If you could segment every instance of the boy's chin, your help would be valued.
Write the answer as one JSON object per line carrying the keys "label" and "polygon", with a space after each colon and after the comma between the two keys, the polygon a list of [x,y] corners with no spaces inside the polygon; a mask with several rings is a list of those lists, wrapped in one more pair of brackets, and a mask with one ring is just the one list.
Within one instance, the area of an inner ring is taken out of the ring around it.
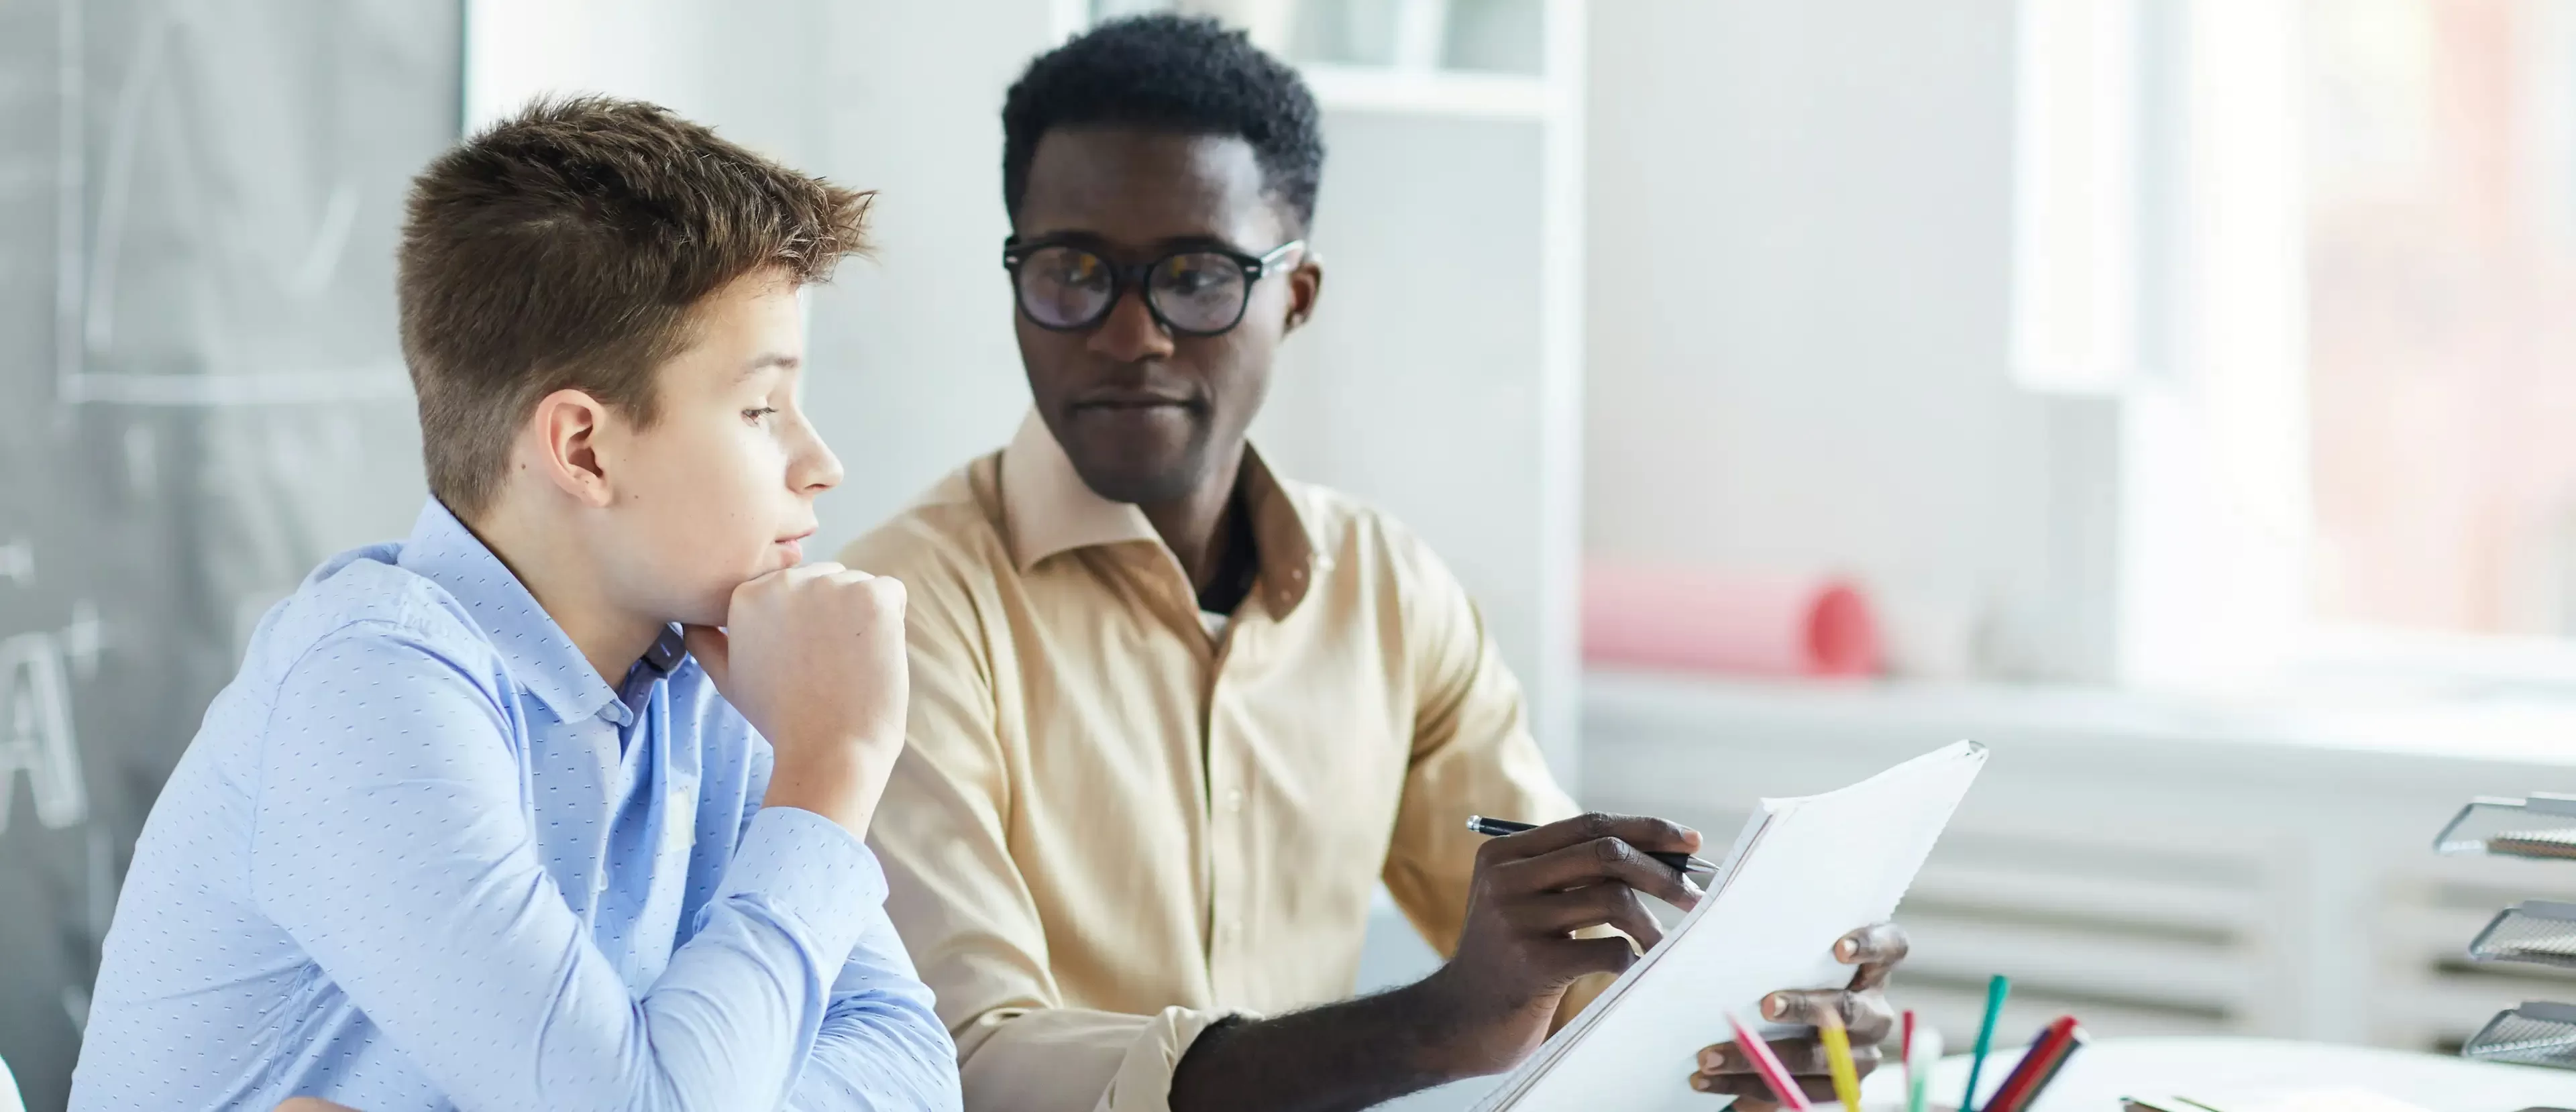
{"label": "boy's chin", "polygon": [[671,619],[684,626],[697,626],[720,627],[726,625],[730,598],[730,591],[710,602],[700,602],[687,607],[683,613]]}
{"label": "boy's chin", "polygon": [[672,619],[684,625],[726,626],[734,588],[751,577],[728,580],[718,580],[697,591],[679,607],[680,613]]}
{"label": "boy's chin", "polygon": [[772,560],[765,561],[759,566],[723,578],[700,591],[682,607],[682,616],[672,619],[686,625],[725,626],[733,593],[741,584],[783,570],[786,566]]}
{"label": "boy's chin", "polygon": [[727,571],[717,572],[701,567],[694,585],[662,597],[674,612],[668,620],[685,625],[722,626],[726,624],[733,593],[743,584],[796,565],[785,558],[792,554],[780,545],[766,545],[757,558],[745,561]]}

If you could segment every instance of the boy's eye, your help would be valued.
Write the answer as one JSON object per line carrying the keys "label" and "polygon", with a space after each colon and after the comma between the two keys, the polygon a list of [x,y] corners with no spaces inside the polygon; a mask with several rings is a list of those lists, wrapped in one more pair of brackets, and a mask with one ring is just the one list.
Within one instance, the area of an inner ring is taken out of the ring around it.
{"label": "boy's eye", "polygon": [[758,407],[743,410],[742,414],[746,421],[756,424],[764,417],[777,413],[776,407]]}

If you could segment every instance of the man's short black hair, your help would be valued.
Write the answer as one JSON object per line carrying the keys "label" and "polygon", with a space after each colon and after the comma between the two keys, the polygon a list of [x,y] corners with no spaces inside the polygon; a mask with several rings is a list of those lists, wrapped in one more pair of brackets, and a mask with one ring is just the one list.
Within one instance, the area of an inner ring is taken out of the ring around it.
{"label": "man's short black hair", "polygon": [[1003,174],[1006,209],[1015,219],[1025,194],[1029,168],[1043,134],[1058,127],[1127,126],[1186,134],[1241,137],[1253,147],[1264,174],[1266,189],[1293,213],[1300,230],[1311,221],[1324,153],[1316,102],[1296,71],[1253,45],[1242,31],[1227,30],[1213,18],[1155,14],[1111,20],[1035,59],[1008,92],[1003,112],[1005,143]]}

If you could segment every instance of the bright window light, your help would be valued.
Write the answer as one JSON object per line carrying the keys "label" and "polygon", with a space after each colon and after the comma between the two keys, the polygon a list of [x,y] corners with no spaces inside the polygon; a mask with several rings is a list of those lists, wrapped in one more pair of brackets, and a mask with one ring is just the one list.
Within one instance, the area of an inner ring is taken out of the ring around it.
{"label": "bright window light", "polygon": [[2564,637],[2576,633],[2576,168],[2576,7],[2554,0],[2320,0],[2307,5],[2308,383],[2314,522],[2309,574],[2312,608],[2321,619],[2460,634]]}

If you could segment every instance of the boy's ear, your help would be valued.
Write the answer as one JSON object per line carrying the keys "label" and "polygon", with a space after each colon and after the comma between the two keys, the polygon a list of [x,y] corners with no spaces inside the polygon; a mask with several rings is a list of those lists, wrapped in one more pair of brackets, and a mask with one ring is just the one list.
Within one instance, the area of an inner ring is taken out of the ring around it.
{"label": "boy's ear", "polygon": [[608,408],[583,390],[561,389],[538,401],[529,428],[535,443],[535,460],[531,461],[557,489],[585,505],[603,509],[615,501],[596,444],[608,417]]}

